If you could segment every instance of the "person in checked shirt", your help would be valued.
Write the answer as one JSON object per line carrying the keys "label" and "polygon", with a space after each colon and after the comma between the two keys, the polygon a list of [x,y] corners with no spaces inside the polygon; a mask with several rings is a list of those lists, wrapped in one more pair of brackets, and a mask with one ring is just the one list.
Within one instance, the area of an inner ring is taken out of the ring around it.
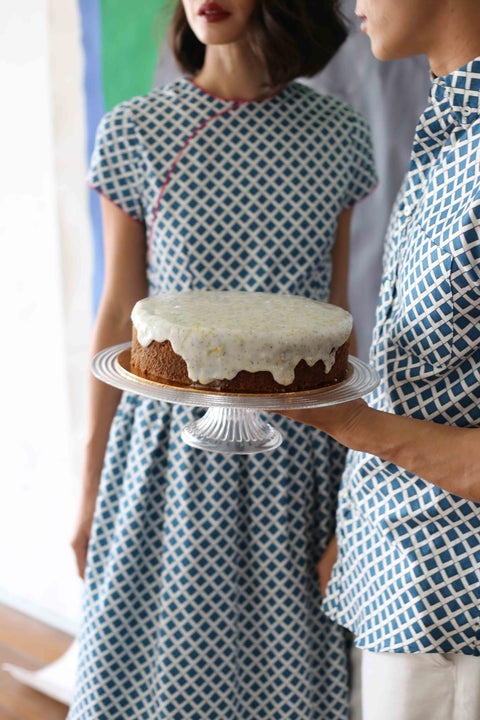
{"label": "person in checked shirt", "polygon": [[339,498],[336,535],[321,561],[320,579],[333,567],[322,605],[328,616],[353,631],[356,645],[362,650],[363,720],[478,720],[480,716],[480,3],[464,0],[357,0],[356,12],[379,60],[427,54],[433,79],[428,105],[417,126],[409,169],[393,213],[385,248],[383,276],[370,358],[382,381],[365,403],[362,399],[334,407],[288,412],[290,417],[321,429],[350,448]]}

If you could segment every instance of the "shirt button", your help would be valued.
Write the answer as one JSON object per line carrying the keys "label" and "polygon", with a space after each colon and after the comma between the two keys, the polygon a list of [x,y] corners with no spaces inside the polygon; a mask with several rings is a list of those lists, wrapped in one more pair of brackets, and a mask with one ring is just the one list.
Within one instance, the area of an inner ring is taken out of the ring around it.
{"label": "shirt button", "polygon": [[404,214],[407,218],[409,218],[411,217],[413,213],[413,208],[410,206],[408,205],[405,207]]}

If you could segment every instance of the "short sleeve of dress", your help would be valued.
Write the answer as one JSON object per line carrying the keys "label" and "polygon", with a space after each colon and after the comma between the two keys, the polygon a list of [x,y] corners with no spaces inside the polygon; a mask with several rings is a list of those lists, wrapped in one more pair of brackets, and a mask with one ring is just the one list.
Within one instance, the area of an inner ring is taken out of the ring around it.
{"label": "short sleeve of dress", "polygon": [[354,113],[352,117],[350,137],[350,151],[349,182],[344,201],[344,209],[350,208],[362,199],[371,193],[378,183],[378,178],[375,165],[373,146],[370,130],[366,122],[361,115]]}
{"label": "short sleeve of dress", "polygon": [[135,220],[143,222],[144,216],[140,190],[139,169],[139,141],[136,133],[136,129],[128,103],[122,103],[104,116],[97,130],[95,146],[90,165],[87,180],[91,187],[107,198]]}

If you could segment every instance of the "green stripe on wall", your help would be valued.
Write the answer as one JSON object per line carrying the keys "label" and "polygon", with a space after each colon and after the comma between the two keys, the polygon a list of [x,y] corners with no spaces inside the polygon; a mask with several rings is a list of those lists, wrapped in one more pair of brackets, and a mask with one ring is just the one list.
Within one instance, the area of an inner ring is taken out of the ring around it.
{"label": "green stripe on wall", "polygon": [[174,0],[101,0],[102,66],[102,80],[104,93],[105,109],[109,110],[122,101],[151,90],[159,51],[165,38],[172,11],[175,5]]}

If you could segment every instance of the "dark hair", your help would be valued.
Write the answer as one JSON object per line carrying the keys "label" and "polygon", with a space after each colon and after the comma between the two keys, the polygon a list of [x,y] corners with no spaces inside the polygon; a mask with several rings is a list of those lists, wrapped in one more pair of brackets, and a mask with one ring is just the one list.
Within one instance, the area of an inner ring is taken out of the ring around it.
{"label": "dark hair", "polygon": [[[311,77],[324,68],[344,41],[347,35],[346,23],[339,10],[339,0],[257,0],[257,5],[254,11],[250,32],[250,44],[255,55],[264,62],[269,72],[272,89],[281,86],[299,77]],[[205,45],[199,41],[190,27],[181,0],[174,11],[170,31],[170,41],[177,63],[183,72],[193,75],[201,70],[205,56]]]}

